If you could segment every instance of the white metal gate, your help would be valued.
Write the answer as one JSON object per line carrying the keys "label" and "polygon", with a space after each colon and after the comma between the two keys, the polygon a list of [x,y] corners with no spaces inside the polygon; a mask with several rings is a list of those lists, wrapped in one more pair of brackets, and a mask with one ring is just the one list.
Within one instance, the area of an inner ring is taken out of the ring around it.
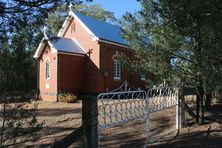
{"label": "white metal gate", "polygon": [[[99,94],[97,98],[98,100],[98,119],[99,139],[99,143],[101,147],[105,146],[114,147],[118,147],[123,145],[141,147],[153,142],[158,137],[154,134],[155,130],[151,128],[154,122],[151,117],[156,115],[154,114],[170,108],[176,108],[175,113],[175,125],[173,129],[174,130],[178,128],[178,118],[177,114],[178,106],[179,88],[170,87],[166,86],[166,83],[164,83],[158,87],[152,88],[147,91],[134,88],[124,81],[124,84],[117,89],[110,92],[104,93]],[[161,128],[157,125],[156,129]]]}
{"label": "white metal gate", "polygon": [[180,89],[175,87],[172,87],[168,86],[165,82],[160,85],[160,86],[152,88],[147,91],[148,104],[148,108],[147,129],[147,142],[150,143],[159,142],[157,141],[172,132],[177,130],[179,127],[179,105],[179,93]]}

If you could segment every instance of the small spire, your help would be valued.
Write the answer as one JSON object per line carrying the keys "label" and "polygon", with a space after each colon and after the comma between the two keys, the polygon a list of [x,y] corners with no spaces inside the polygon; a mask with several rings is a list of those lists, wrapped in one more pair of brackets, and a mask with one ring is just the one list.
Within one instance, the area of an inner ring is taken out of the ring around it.
{"label": "small spire", "polygon": [[71,1],[69,5],[68,8],[69,6],[69,10],[71,13],[73,5]]}
{"label": "small spire", "polygon": [[47,28],[45,24],[42,30],[45,38],[48,39],[47,34],[46,36],[46,32]]}

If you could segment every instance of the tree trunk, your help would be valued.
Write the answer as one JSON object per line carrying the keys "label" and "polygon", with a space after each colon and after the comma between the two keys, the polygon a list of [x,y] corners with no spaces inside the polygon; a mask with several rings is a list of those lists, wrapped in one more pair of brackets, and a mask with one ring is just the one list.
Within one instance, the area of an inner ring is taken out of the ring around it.
{"label": "tree trunk", "polygon": [[[198,79],[196,83],[197,93],[198,94],[196,104],[197,116],[196,118],[197,123],[205,123],[204,122],[204,92],[203,81],[204,71],[203,64],[204,66],[203,55],[202,41],[203,43],[202,36],[202,31],[201,29],[202,25],[201,23],[202,21],[200,16],[197,16],[196,19],[197,23],[196,32],[196,38],[197,46],[195,50],[194,51],[194,56],[196,57],[197,79]],[[198,117],[199,118],[202,120],[199,122],[199,121]]]}
{"label": "tree trunk", "polygon": [[196,96],[196,123],[199,123],[199,114],[200,106],[199,108],[200,102],[200,98],[198,94]]}
{"label": "tree trunk", "polygon": [[[204,91],[203,87],[198,87],[197,89],[198,93],[196,103],[196,112],[197,110],[196,115],[196,122],[199,124],[203,124],[204,122],[204,100],[203,102],[204,98]],[[200,121],[199,119],[200,117]]]}
{"label": "tree trunk", "polygon": [[200,106],[201,120],[201,124],[204,124],[204,90],[202,86],[200,89],[200,93],[199,91],[200,95]]}
{"label": "tree trunk", "polygon": [[[3,146],[4,140],[4,133],[5,129],[6,115],[6,102],[4,102],[3,107],[2,113],[3,121],[2,122],[1,133],[0,146]],[[6,101],[5,99],[4,101]]]}
{"label": "tree trunk", "polygon": [[212,93],[207,93],[209,94],[206,94],[205,104],[207,112],[208,111],[212,110],[211,109]]}

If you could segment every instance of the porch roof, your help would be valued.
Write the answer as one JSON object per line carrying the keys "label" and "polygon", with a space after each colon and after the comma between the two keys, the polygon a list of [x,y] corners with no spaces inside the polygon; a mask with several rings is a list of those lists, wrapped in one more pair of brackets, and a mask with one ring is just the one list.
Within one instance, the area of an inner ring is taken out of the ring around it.
{"label": "porch roof", "polygon": [[49,39],[51,42],[53,46],[57,51],[62,52],[66,52],[80,54],[85,54],[85,53],[78,43],[75,40],[61,37],[50,37]]}

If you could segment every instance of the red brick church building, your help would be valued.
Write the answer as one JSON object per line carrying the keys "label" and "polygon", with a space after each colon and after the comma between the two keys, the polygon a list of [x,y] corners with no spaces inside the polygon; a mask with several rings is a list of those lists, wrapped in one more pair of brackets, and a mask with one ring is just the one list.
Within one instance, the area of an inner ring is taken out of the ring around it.
{"label": "red brick church building", "polygon": [[117,58],[119,54],[124,54],[131,58],[132,58],[132,53],[128,46],[127,42],[120,35],[121,31],[119,27],[111,24],[94,19],[94,18],[70,11],[61,29],[56,37],[49,37],[45,34],[35,53],[34,57],[37,61],[38,65],[38,95],[39,99],[50,101],[57,101],[57,96],[59,91],[68,91],[77,94],[96,94],[119,87],[125,81],[134,86],[142,88],[145,86],[144,76],[127,71],[121,65]]}

